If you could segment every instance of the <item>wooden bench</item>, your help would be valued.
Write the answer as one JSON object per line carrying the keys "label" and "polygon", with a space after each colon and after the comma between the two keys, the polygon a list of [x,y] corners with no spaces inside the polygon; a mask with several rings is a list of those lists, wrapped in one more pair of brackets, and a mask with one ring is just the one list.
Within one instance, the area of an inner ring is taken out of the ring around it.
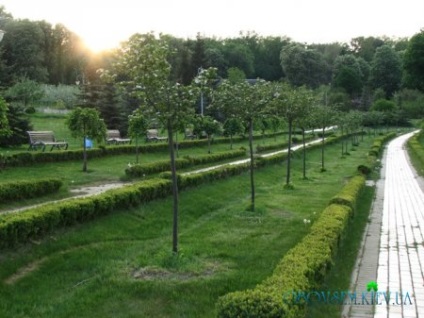
{"label": "wooden bench", "polygon": [[121,138],[121,134],[120,134],[119,130],[107,130],[107,134],[106,141],[107,144],[122,144],[131,143],[131,139],[129,138]]}
{"label": "wooden bench", "polygon": [[197,138],[197,137],[194,133],[193,135],[193,130],[189,128],[185,128],[187,129],[184,132],[184,139],[188,139],[192,140]]}
{"label": "wooden bench", "polygon": [[146,142],[153,141],[166,141],[169,139],[166,137],[159,136],[159,134],[157,129],[148,129],[146,132]]}
{"label": "wooden bench", "polygon": [[40,147],[44,153],[46,146],[51,146],[50,152],[51,151],[53,150],[53,148],[62,149],[66,150],[68,147],[68,143],[65,141],[58,141],[56,140],[53,132],[51,131],[27,131],[27,133],[29,137],[29,146],[28,150],[36,150]]}

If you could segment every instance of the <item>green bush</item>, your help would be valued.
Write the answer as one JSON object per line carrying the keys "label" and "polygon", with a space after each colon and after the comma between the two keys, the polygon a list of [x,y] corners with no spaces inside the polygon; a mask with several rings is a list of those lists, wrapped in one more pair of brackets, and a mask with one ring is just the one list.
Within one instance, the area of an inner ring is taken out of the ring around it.
{"label": "green bush", "polygon": [[[212,154],[200,156],[193,157],[189,156],[185,156],[184,158],[180,158],[175,161],[177,169],[190,167],[203,164],[216,162],[234,158],[242,157],[246,155],[246,151],[242,147],[242,149]],[[133,178],[142,177],[150,174],[162,172],[170,170],[170,160],[162,160],[160,161],[156,161],[152,163],[141,164],[133,165],[125,169],[126,175]]]}
{"label": "green bush", "polygon": [[365,181],[364,176],[358,176],[351,179],[338,196],[344,198],[349,194],[348,200],[341,202],[348,202],[348,205],[330,203],[323,211],[318,219],[312,226],[310,232],[297,245],[287,252],[270,277],[251,290],[230,293],[220,298],[217,303],[218,317],[303,317],[306,313],[306,303],[296,302],[293,298],[293,292],[306,292],[317,289],[324,281],[325,276],[333,264],[333,260],[340,246],[340,242],[347,231],[349,220],[352,214],[352,202],[356,202],[357,197]]}
{"label": "green bush", "polygon": [[287,252],[270,277],[257,286],[252,290],[234,292],[219,298],[217,303],[218,317],[303,317],[306,312],[306,303],[296,303],[292,297],[292,292],[305,292],[316,289],[323,283],[326,274],[333,264],[333,259],[338,249],[341,239],[346,231],[351,210],[348,206],[330,204],[322,213],[320,217],[313,225],[309,234],[305,236],[303,240]]}
{"label": "green bush", "polygon": [[330,200],[330,204],[340,204],[348,206],[353,210],[356,205],[356,200],[364,186],[365,182],[365,178],[364,175],[358,175],[351,178],[348,183],[344,186],[340,192]]}
{"label": "green bush", "polygon": [[22,181],[3,183],[0,184],[0,201],[5,202],[17,200],[28,199],[50,194],[58,191],[63,184],[61,180],[57,179],[39,179],[41,180],[29,181]]}
{"label": "green bush", "polygon": [[58,203],[54,205],[48,205],[16,213],[5,214],[0,216],[0,248],[15,246],[17,243],[26,242],[31,239],[39,237],[57,228],[70,225],[77,223],[82,223],[103,215],[107,214],[116,209],[123,209],[139,205],[171,194],[171,185],[168,180],[160,179],[153,179],[121,188],[108,191],[99,195],[86,198],[76,199]]}

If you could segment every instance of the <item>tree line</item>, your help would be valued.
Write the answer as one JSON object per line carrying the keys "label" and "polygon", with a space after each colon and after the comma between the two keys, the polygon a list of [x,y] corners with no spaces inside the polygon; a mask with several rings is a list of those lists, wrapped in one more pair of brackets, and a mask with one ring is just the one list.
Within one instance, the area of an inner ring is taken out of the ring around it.
{"label": "tree line", "polygon": [[[421,118],[423,114],[424,67],[421,56],[424,35],[422,30],[410,39],[400,39],[368,37],[357,37],[346,43],[310,44],[298,43],[285,36],[261,36],[253,32],[242,32],[235,38],[204,37],[199,34],[195,39],[183,39],[163,34],[160,39],[167,43],[167,61],[170,66],[169,80],[187,86],[204,69],[215,68],[219,79],[235,77],[287,83],[294,87],[304,86],[314,90],[327,86],[329,103],[336,104],[344,111],[355,110],[369,111],[376,101],[382,100],[391,102],[399,123],[409,118]],[[78,105],[98,108],[109,129],[120,129],[126,135],[128,128],[128,117],[141,103],[130,91],[118,90],[115,85],[107,84],[100,79],[98,69],[109,69],[114,63],[118,49],[95,54],[86,49],[78,36],[60,24],[53,26],[47,22],[14,19],[4,8],[0,6],[0,29],[7,32],[0,44],[0,80],[3,96],[9,104],[9,122],[20,122],[23,111],[33,111],[31,103],[55,104],[67,109]],[[11,138],[0,137],[0,145],[12,144]],[[59,91],[48,102],[46,96],[51,90]],[[21,138],[15,138],[15,143],[24,142],[26,137],[21,134]],[[208,100],[197,101],[199,113],[203,101],[207,106]],[[22,126],[15,135],[26,129]]]}

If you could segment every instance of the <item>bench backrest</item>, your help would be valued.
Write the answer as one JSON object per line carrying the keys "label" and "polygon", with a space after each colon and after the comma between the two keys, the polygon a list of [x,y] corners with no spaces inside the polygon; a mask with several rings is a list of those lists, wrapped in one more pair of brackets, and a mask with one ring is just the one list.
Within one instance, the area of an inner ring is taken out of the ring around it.
{"label": "bench backrest", "polygon": [[43,142],[55,142],[55,140],[54,133],[51,131],[27,131],[28,134],[30,139],[30,143]]}
{"label": "bench backrest", "polygon": [[148,129],[147,132],[147,137],[150,138],[158,137],[158,130],[156,129]]}
{"label": "bench backrest", "polygon": [[116,138],[121,138],[121,136],[119,130],[107,130],[107,139]]}

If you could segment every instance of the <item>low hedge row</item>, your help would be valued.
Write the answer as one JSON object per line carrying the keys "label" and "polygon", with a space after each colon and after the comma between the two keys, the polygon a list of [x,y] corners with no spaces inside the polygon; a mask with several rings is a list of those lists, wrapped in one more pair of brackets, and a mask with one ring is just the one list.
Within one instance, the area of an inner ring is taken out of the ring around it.
{"label": "low hedge row", "polygon": [[[306,303],[298,302],[298,299],[293,299],[293,291],[305,292],[317,289],[322,283],[326,273],[331,266],[341,241],[347,230],[349,217],[353,214],[357,199],[365,183],[365,175],[359,175],[352,178],[337,195],[333,197],[318,219],[313,225],[310,232],[303,240],[287,253],[274,271],[273,275],[251,290],[230,293],[220,298],[217,303],[218,317],[303,317],[306,313]],[[378,139],[373,148],[380,153],[386,141],[394,137],[395,132]],[[325,143],[332,143],[340,139],[336,137],[327,139]]]}
{"label": "low hedge row", "polygon": [[85,198],[70,200],[52,205],[43,206],[17,213],[9,213],[0,216],[0,248],[10,247],[22,242],[26,242],[31,239],[39,237],[57,228],[87,221],[109,213],[114,210],[119,209],[123,209],[139,205],[156,199],[165,197],[171,194],[171,184],[169,180],[161,179],[152,179],[143,182],[108,191],[102,194]]}
{"label": "low hedge row", "polygon": [[[285,255],[270,277],[251,290],[232,292],[218,299],[217,305],[218,317],[224,318],[241,317],[303,317],[306,312],[306,303],[298,302],[293,297],[293,292],[305,292],[317,289],[323,282],[325,275],[331,267],[342,238],[345,234],[352,211],[350,205],[330,204],[323,211],[318,219],[313,225],[310,232],[293,248]],[[365,176],[359,176],[354,178],[346,185],[342,191],[349,191],[351,182],[360,184],[364,184]]]}
{"label": "low hedge row", "polygon": [[[416,134],[409,139],[407,143],[408,149],[411,153],[414,159],[414,160],[418,160],[420,167],[424,167],[424,148],[420,141],[420,139],[422,136],[422,132],[421,132],[417,134]],[[422,170],[423,169],[418,167],[418,171]]]}
{"label": "low hedge row", "polygon": [[[242,148],[241,149],[200,156],[193,157],[191,156],[186,156],[183,158],[179,158],[175,161],[177,169],[190,167],[203,164],[216,162],[225,160],[229,159],[238,158],[246,156],[246,150]],[[170,160],[161,160],[150,163],[140,164],[133,165],[125,169],[125,174],[132,178],[142,177],[150,174],[162,172],[170,170]]]}
{"label": "low hedge row", "polygon": [[[171,181],[164,179],[151,179],[118,189],[110,190],[102,194],[82,199],[75,199],[65,202],[52,205],[48,205],[14,214],[13,213],[0,215],[0,248],[14,245],[20,242],[26,242],[31,239],[42,235],[56,228],[61,227],[78,222],[83,222],[108,213],[113,210],[119,209],[123,209],[153,200],[164,197],[171,194]],[[239,174],[249,169],[249,163],[240,165],[228,165],[222,168],[201,173],[180,175],[179,180],[181,189],[199,185],[202,183],[224,178]],[[256,166],[262,166],[275,163],[280,162],[286,158],[287,153],[280,153],[282,154],[256,160]],[[163,176],[169,176],[170,174],[163,173]]]}
{"label": "low hedge row", "polygon": [[357,199],[364,186],[364,181],[362,176],[355,176],[343,187],[341,191],[337,194],[330,200],[330,204],[337,204],[349,206],[353,211],[355,208]]}
{"label": "low hedge row", "polygon": [[[282,143],[281,143],[265,145],[258,145],[256,148],[256,153],[260,153],[272,150],[281,149],[283,149],[287,147],[288,146],[288,142],[286,141]],[[293,144],[294,143],[301,143],[302,141],[302,137],[292,137]],[[311,140],[315,138],[315,136],[311,134],[309,134],[305,136],[305,141],[307,141]]]}
{"label": "low hedge row", "polygon": [[16,200],[29,199],[57,192],[62,185],[62,181],[59,179],[50,178],[52,179],[42,179],[31,181],[20,181],[4,183],[0,183],[0,202],[8,202]]}
{"label": "low hedge row", "polygon": [[[83,149],[79,149],[77,150],[69,150],[44,152],[30,151],[11,154],[0,154],[0,167],[4,168],[9,167],[27,166],[38,163],[46,163],[67,161],[78,160],[82,160],[83,156]],[[135,153],[135,144],[130,145],[124,145],[102,146],[92,149],[87,149],[88,157],[91,158],[95,158],[114,155]],[[153,142],[148,144],[138,145],[140,153],[148,153],[168,151],[168,143],[164,142],[156,143]],[[185,149],[194,147],[205,146],[208,144],[207,139],[200,139],[198,140],[186,140],[178,142],[179,149]],[[284,132],[278,132],[261,135],[255,135],[254,139],[266,137],[272,137],[287,134]],[[213,138],[213,143],[229,143],[231,139],[224,137]],[[246,140],[246,136],[239,136],[237,137],[233,137],[233,141]]]}
{"label": "low hedge row", "polygon": [[371,151],[370,149],[369,154],[371,156],[378,157],[381,155],[382,151],[384,148],[385,143],[396,136],[396,134],[395,132],[391,132],[391,133],[386,134],[375,139],[371,147]]}

